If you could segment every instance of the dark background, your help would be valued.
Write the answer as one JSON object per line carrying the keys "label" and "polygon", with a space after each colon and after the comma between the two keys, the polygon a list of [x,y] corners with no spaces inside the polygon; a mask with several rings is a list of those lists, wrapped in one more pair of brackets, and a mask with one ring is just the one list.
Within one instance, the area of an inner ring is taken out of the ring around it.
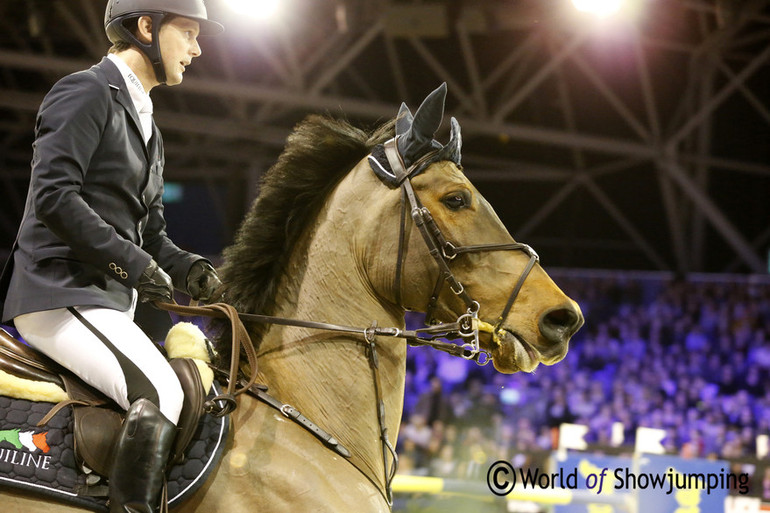
{"label": "dark background", "polygon": [[[276,19],[266,24],[235,14],[221,1],[208,1],[210,16],[227,25],[224,35],[201,42],[204,54],[188,69],[182,86],[154,89],[155,118],[165,137],[167,152],[166,179],[175,194],[166,201],[170,236],[184,247],[216,258],[228,242],[256,192],[259,177],[274,161],[293,125],[311,112],[342,116],[362,127],[372,127],[395,115],[402,100],[415,108],[426,94],[444,81],[448,82],[447,114],[457,116],[463,128],[463,163],[470,178],[490,201],[515,237],[536,247],[546,266],[703,272],[766,273],[770,231],[770,67],[770,1],[659,0],[638,1],[634,20],[607,20],[601,25],[576,14],[568,0],[448,1],[425,2],[286,0]],[[59,77],[98,62],[109,48],[102,26],[104,0],[5,0],[0,7],[0,258],[11,248],[26,196],[35,112],[44,94]],[[447,122],[436,137],[447,141]]]}

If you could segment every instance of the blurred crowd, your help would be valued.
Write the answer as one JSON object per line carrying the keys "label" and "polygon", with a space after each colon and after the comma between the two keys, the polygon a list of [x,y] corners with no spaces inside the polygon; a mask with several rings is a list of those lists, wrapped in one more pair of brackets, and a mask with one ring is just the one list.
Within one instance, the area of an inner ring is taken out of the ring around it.
{"label": "blurred crowd", "polygon": [[[557,280],[564,290],[581,304],[587,323],[574,338],[565,360],[551,367],[540,366],[534,373],[507,375],[425,348],[409,348],[404,411],[398,446],[402,473],[461,478],[484,477],[490,463],[501,458],[522,466],[556,448],[558,425],[567,422],[589,426],[586,441],[594,448],[632,448],[637,426],[664,429],[667,435],[663,442],[667,452],[683,456],[749,460],[757,456],[757,436],[770,434],[770,326],[770,282],[752,283],[745,279],[710,281],[625,278],[621,276],[581,277],[566,275]],[[418,325],[422,320],[415,316],[408,321]],[[612,427],[618,422],[623,425],[620,433]]]}

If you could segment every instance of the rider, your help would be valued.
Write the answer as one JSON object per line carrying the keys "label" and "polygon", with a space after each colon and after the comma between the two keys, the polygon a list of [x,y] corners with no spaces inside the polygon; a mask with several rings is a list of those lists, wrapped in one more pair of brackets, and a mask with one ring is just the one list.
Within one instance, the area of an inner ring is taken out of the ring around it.
{"label": "rider", "polygon": [[12,321],[26,342],[66,367],[128,411],[115,449],[110,476],[110,512],[151,512],[157,510],[170,448],[174,441],[184,396],[178,378],[155,345],[133,321],[137,301],[170,301],[175,287],[205,302],[221,284],[209,260],[180,249],[166,235],[162,204],[164,155],[162,137],[154,123],[149,92],[159,84],[178,85],[186,68],[201,52],[197,37],[222,32],[222,25],[209,20],[203,0],[108,0],[104,21],[106,33],[113,46],[99,64],[58,81],[43,100],[37,116],[31,179],[24,215],[14,247],[0,279],[0,303],[3,321]]}

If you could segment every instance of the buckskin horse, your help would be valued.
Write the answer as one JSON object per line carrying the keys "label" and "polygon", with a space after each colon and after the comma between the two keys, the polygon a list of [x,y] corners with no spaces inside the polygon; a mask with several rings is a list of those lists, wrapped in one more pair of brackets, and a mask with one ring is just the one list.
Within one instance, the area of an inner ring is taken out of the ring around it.
{"label": "buckskin horse", "polygon": [[[327,117],[311,116],[295,128],[276,164],[264,175],[259,195],[244,220],[231,247],[226,248],[221,273],[224,284],[223,301],[240,310],[288,319],[309,319],[335,326],[361,327],[359,332],[324,330],[313,326],[249,323],[249,331],[258,355],[258,382],[269,386],[269,393],[280,401],[278,410],[246,394],[240,394],[225,455],[208,482],[176,510],[186,512],[386,512],[390,510],[390,482],[395,469],[394,446],[402,413],[407,342],[416,343],[419,333],[405,329],[405,310],[426,312],[428,323],[443,322],[467,341],[454,352],[483,363],[490,359],[500,373],[531,372],[541,363],[551,366],[565,356],[570,338],[584,322],[579,306],[562,292],[541,267],[536,253],[529,246],[514,241],[491,207],[464,175],[460,162],[461,137],[458,123],[452,118],[450,141],[443,146],[432,138],[442,121],[446,88],[444,84],[428,96],[414,114],[403,104],[396,120],[368,133]],[[3,490],[3,510],[49,513],[80,510]],[[292,418],[291,412],[298,412],[334,437],[325,444]],[[449,343],[435,342],[435,346],[447,350]]]}

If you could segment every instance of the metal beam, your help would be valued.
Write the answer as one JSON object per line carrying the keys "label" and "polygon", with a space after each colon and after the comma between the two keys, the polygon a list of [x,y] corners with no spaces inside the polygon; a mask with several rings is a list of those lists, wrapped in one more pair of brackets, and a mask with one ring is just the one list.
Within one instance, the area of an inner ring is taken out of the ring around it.
{"label": "metal beam", "polygon": [[645,110],[649,124],[651,135],[651,143],[658,145],[661,135],[661,124],[658,113],[655,91],[652,82],[647,59],[642,49],[638,32],[632,43],[636,60],[642,94]]}
{"label": "metal beam", "polygon": [[327,68],[309,88],[309,93],[315,95],[321,91],[361,53],[383,30],[383,26],[382,22],[377,22],[370,27],[351,45],[343,55],[339,56],[333,64]]}
{"label": "metal beam", "polygon": [[471,114],[475,114],[473,101],[460,84],[454,77],[445,67],[430,51],[421,40],[415,37],[411,37],[407,39],[411,45],[417,52],[436,75],[438,78],[447,83],[449,92],[459,100],[462,105],[462,110]]}
{"label": "metal beam", "polygon": [[499,123],[504,119],[519,105],[534,92],[537,87],[557,69],[584,41],[588,32],[584,30],[575,34],[556,54],[552,55],[551,59],[531,77],[527,83],[519,89],[515,95],[494,109],[495,113],[492,120]]}
{"label": "metal beam", "polygon": [[77,16],[72,13],[70,2],[54,2],[53,6],[59,19],[63,19],[70,28],[71,32],[79,41],[89,54],[99,60],[104,53],[104,44],[106,37],[102,36],[97,39],[93,38],[93,34],[85,27],[81,21],[83,17],[81,12]]}
{"label": "metal beam", "polygon": [[578,148],[611,154],[629,156],[652,160],[659,156],[659,150],[646,144],[630,140],[584,134],[570,133],[566,131],[521,124],[513,124],[497,123],[472,119],[458,118],[458,120],[465,131],[496,136],[505,135],[517,140],[571,148]]}
{"label": "metal beam", "polygon": [[730,78],[729,83],[712,97],[705,105],[701,106],[700,110],[693,116],[672,136],[666,142],[667,147],[673,150],[683,139],[709,115],[717,108],[741,85],[759,69],[763,66],[770,57],[770,46],[768,46],[758,55],[739,73]]}
{"label": "metal beam", "polygon": [[[753,239],[751,243],[753,248],[754,248],[758,251],[761,251],[765,249],[770,241],[770,226],[761,233]],[[734,272],[738,269],[742,262],[741,257],[736,257],[724,268],[723,272]]]}
{"label": "metal beam", "polygon": [[[230,84],[226,81],[188,77],[178,91],[236,98],[252,101],[264,101],[280,103],[305,110],[326,111],[359,116],[371,119],[386,119],[395,116],[396,108],[389,103],[330,96],[312,96],[276,88],[247,84]],[[479,120],[459,117],[459,121],[465,132],[496,137],[502,134],[521,141],[588,150],[607,154],[628,156],[652,161],[660,156],[660,150],[645,143],[608,137],[571,133],[561,130],[516,124],[491,123]],[[79,60],[61,59],[0,50],[0,66],[10,64],[25,69],[36,69],[36,66],[59,70],[82,69],[88,65]],[[682,154],[679,158],[684,162],[704,162],[713,167],[765,175],[770,175],[770,166],[721,158]],[[43,97],[43,93],[31,93],[4,89],[0,89],[0,107],[36,111]],[[238,138],[246,134],[250,140],[260,140],[260,135],[238,130]],[[209,135],[227,136],[233,131],[226,128],[219,134],[209,129]],[[190,132],[201,133],[200,127],[190,127]],[[180,130],[185,132],[185,126],[174,124]],[[264,129],[265,125],[254,125],[254,129]]]}
{"label": "metal beam", "polygon": [[664,171],[660,170],[656,175],[660,190],[664,208],[665,208],[670,237],[678,271],[684,273],[690,270],[691,265],[687,257],[685,240],[683,215],[681,207],[676,197],[676,192],[670,178]]}
{"label": "metal beam", "polygon": [[723,213],[703,191],[698,188],[680,166],[675,163],[672,158],[661,160],[660,166],[666,170],[683,191],[709,220],[714,227],[741,258],[751,271],[759,273],[765,271],[765,265],[761,258],[757,255],[752,247]]}
{"label": "metal beam", "polygon": [[405,75],[401,64],[396,46],[391,35],[385,34],[384,39],[385,47],[388,59],[388,63],[391,71],[398,96],[399,97],[404,99],[409,97],[408,91],[406,85]]}
{"label": "metal beam", "polygon": [[520,227],[515,230],[515,234],[523,239],[527,239],[536,227],[541,223],[551,214],[568,198],[581,182],[577,176],[563,185],[557,192],[549,196],[548,200],[537,209],[533,214],[529,216],[526,222]]}
{"label": "metal beam", "polygon": [[490,89],[493,84],[508,74],[513,67],[518,63],[530,52],[532,52],[535,43],[539,37],[538,32],[534,31],[527,35],[523,43],[514,50],[510,52],[508,56],[499,63],[487,76],[482,79],[482,85],[485,90]]}
{"label": "metal beam", "polygon": [[610,105],[638,136],[643,140],[650,140],[650,135],[649,130],[644,126],[623,102],[594,70],[579,54],[575,53],[570,58],[589,80]]}
{"label": "metal beam", "polygon": [[605,209],[620,227],[625,231],[640,250],[661,270],[669,269],[669,265],[655,249],[642,235],[615,204],[598,186],[587,174],[583,174],[581,182]]}
{"label": "metal beam", "polygon": [[[690,249],[692,256],[693,268],[697,270],[703,270],[705,261],[706,227],[706,221],[699,209],[692,207],[690,225]],[[701,124],[695,136],[695,152],[704,157],[710,154],[712,149],[711,142],[713,135],[712,125],[714,116],[709,116],[705,122]],[[712,96],[714,87],[715,65],[703,66],[702,76],[699,87],[698,102],[702,105]],[[694,166],[694,182],[702,191],[707,191],[711,173],[711,168],[707,165],[702,163]],[[701,25],[706,26],[705,19]]]}
{"label": "metal beam", "polygon": [[[752,107],[757,114],[764,119],[766,123],[770,124],[770,110],[757,98],[755,94],[748,89],[743,83],[739,83],[738,90]],[[722,62],[717,59],[717,68],[731,80],[735,79],[735,73],[731,70]]]}
{"label": "metal beam", "polygon": [[487,104],[483,93],[483,88],[481,84],[480,76],[471,41],[463,18],[456,24],[456,28],[463,58],[468,75],[470,79],[472,91],[472,95],[476,104],[476,110],[480,118],[486,118],[488,114]]}

